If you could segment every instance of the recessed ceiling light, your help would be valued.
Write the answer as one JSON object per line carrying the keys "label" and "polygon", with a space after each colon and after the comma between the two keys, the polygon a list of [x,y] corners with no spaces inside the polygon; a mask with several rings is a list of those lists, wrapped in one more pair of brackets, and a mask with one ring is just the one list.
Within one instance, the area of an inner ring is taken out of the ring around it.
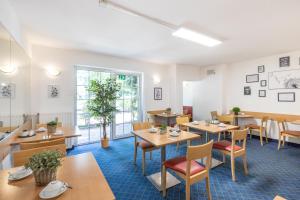
{"label": "recessed ceiling light", "polygon": [[177,37],[191,41],[210,47],[212,47],[218,45],[222,43],[221,41],[208,36],[194,31],[186,28],[181,27],[171,34],[176,37]]}

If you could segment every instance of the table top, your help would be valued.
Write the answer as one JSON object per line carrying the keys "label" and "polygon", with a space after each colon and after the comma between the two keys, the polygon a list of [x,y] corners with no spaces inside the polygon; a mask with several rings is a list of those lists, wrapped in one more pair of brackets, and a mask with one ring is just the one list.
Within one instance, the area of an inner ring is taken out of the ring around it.
{"label": "table top", "polygon": [[169,118],[171,118],[179,116],[179,114],[175,114],[171,113],[172,114],[164,113],[158,113],[160,114],[155,114],[155,116]]}
{"label": "table top", "polygon": [[179,142],[188,140],[192,140],[200,137],[200,135],[184,131],[181,131],[179,136],[177,137],[170,136],[170,131],[171,127],[167,127],[167,133],[163,134],[157,133],[150,133],[149,129],[146,129],[137,131],[133,131],[132,133],[142,139],[148,142],[157,147],[165,146],[171,144],[173,144]]}
{"label": "table top", "polygon": [[199,124],[197,125],[195,125],[191,123],[186,123],[182,125],[199,130],[204,131],[206,131],[212,133],[219,133],[224,131],[231,130],[239,128],[239,126],[231,125],[229,125],[225,124],[225,127],[219,127],[219,126],[214,124],[210,124],[207,126],[205,122],[206,121],[199,121]]}
{"label": "table top", "polygon": [[239,114],[237,115],[232,115],[236,118],[252,118],[255,116],[251,115],[243,114]]}
{"label": "table top", "polygon": [[24,138],[20,138],[16,136],[12,141],[10,144],[12,145],[16,145],[23,142],[36,142],[40,141],[47,140],[55,139],[65,137],[63,138],[77,137],[82,135],[78,133],[77,132],[75,129],[71,128],[64,127],[60,127],[56,129],[58,130],[56,131],[61,131],[64,133],[61,135],[50,135],[50,138],[47,138],[48,134],[47,131],[38,133],[37,132],[35,136]]}
{"label": "table top", "polygon": [[[73,189],[67,189],[67,191],[57,198],[57,200],[97,200],[114,200],[115,198],[93,155],[90,153],[85,153],[77,155],[63,158],[62,166],[58,168],[57,176],[57,180],[63,181],[69,184]],[[30,176],[22,180],[8,183],[8,171],[11,171],[15,169],[8,170],[4,170],[0,171],[0,199],[19,200],[28,200],[39,199],[39,192],[45,187],[40,187],[36,186],[33,175]]]}
{"label": "table top", "polygon": [[300,120],[296,120],[294,121],[290,122],[293,124],[300,125]]}

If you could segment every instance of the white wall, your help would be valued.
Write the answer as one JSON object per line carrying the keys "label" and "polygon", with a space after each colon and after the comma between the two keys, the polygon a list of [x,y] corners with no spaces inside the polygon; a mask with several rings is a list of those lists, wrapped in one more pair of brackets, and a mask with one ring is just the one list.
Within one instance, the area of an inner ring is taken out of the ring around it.
{"label": "white wall", "polygon": [[[95,67],[111,68],[116,69],[143,73],[144,77],[144,94],[143,96],[144,110],[163,109],[170,106],[170,95],[169,90],[170,86],[169,71],[169,66],[157,65],[138,61],[99,54],[76,50],[70,50],[60,49],[38,46],[33,46],[32,68],[31,81],[31,88],[32,92],[31,103],[32,113],[40,112],[41,114],[52,113],[74,113],[75,85],[75,74],[74,65],[85,65]],[[61,97],[56,99],[49,99],[47,95],[47,85],[50,84],[59,85],[61,90]],[[47,76],[45,72],[45,67],[49,65],[49,64],[61,69],[61,75],[54,79]],[[155,101],[153,98],[153,87],[162,87],[163,91],[163,100],[159,101]],[[159,77],[161,81],[157,84],[153,84],[153,76]]]}
{"label": "white wall", "polygon": [[193,101],[194,93],[193,86],[194,82],[192,81],[183,81],[183,106],[193,106]]}
{"label": "white wall", "polygon": [[0,0],[0,22],[8,31],[14,39],[16,41],[23,47],[29,56],[31,56],[31,47],[25,36],[19,21],[19,19],[16,13],[8,0]]}

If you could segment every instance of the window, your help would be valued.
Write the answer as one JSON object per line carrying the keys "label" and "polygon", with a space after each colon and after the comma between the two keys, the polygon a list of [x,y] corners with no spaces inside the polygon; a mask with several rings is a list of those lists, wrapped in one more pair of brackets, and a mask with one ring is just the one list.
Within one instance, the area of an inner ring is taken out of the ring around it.
{"label": "window", "polygon": [[76,82],[77,80],[76,87],[76,123],[82,135],[79,139],[79,143],[88,143],[92,142],[99,141],[102,134],[102,130],[99,123],[97,119],[90,117],[87,111],[86,107],[87,101],[92,97],[87,90],[88,85],[90,80],[97,80],[104,81],[110,77],[115,77],[117,81],[121,86],[119,97],[116,101],[116,106],[118,110],[115,114],[114,121],[107,129],[108,136],[114,139],[118,138],[127,137],[131,135],[132,126],[132,122],[142,120],[141,103],[141,99],[140,90],[141,86],[140,82],[141,82],[140,74],[122,73],[122,72],[103,69],[98,68],[76,67],[76,76],[77,74]]}

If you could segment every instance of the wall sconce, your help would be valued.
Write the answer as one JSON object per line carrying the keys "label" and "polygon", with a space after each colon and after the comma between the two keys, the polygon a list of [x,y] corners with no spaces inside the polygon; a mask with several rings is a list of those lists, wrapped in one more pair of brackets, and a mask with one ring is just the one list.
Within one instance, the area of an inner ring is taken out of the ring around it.
{"label": "wall sconce", "polygon": [[61,71],[56,68],[55,68],[51,66],[49,66],[49,68],[48,66],[46,70],[48,75],[48,76],[52,77],[56,77],[61,74]]}
{"label": "wall sconce", "polygon": [[153,83],[155,84],[159,84],[161,81],[159,76],[158,75],[154,75],[153,78]]}
{"label": "wall sconce", "polygon": [[17,67],[14,65],[4,65],[6,66],[1,66],[0,69],[1,72],[8,75],[14,74],[17,70]]}

